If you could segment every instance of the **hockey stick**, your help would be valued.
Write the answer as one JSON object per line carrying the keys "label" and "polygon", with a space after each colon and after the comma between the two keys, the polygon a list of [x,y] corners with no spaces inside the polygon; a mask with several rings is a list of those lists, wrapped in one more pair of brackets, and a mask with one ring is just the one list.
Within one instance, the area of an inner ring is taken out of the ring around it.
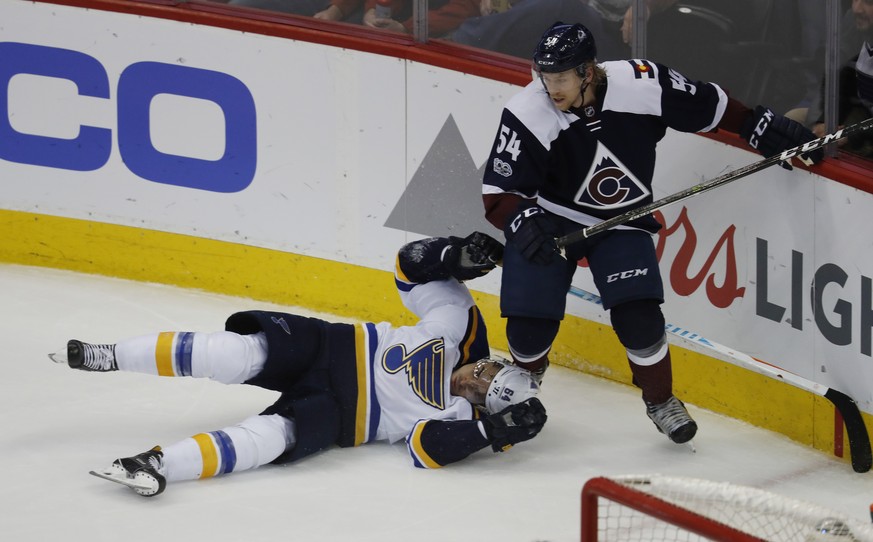
{"label": "hockey stick", "polygon": [[873,117],[843,128],[831,134],[784,151],[779,154],[745,166],[671,195],[590,226],[555,239],[562,256],[565,256],[565,246],[589,238],[594,235],[652,213],[666,206],[689,198],[695,195],[711,190],[807,152],[813,151],[854,134],[870,129],[873,125]]}
{"label": "hockey stick", "polygon": [[[735,365],[768,377],[783,381],[793,386],[826,398],[831,402],[842,417],[848,435],[852,467],[855,472],[864,473],[869,471],[873,465],[873,453],[868,432],[860,411],[855,401],[845,394],[816,382],[811,381],[763,361],[710,340],[688,329],[668,323],[665,328],[668,333],[691,343],[722,355]],[[600,296],[571,285],[569,293],[591,303],[602,304]]]}

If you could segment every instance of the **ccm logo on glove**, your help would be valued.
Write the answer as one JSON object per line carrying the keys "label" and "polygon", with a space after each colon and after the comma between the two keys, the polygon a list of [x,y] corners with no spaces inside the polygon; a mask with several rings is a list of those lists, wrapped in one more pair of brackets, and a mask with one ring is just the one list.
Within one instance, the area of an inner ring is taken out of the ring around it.
{"label": "ccm logo on glove", "polygon": [[753,148],[758,149],[760,144],[760,137],[764,135],[765,132],[774,118],[774,113],[767,108],[760,116],[752,134],[749,136],[748,141]]}

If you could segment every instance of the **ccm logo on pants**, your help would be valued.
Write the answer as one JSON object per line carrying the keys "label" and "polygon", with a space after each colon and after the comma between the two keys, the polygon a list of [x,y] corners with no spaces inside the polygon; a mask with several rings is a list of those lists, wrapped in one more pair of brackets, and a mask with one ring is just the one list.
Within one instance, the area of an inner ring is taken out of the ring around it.
{"label": "ccm logo on pants", "polygon": [[622,280],[639,276],[643,276],[648,274],[648,268],[643,269],[636,269],[624,271],[617,273],[611,274],[607,276],[607,283],[616,282],[614,281]]}

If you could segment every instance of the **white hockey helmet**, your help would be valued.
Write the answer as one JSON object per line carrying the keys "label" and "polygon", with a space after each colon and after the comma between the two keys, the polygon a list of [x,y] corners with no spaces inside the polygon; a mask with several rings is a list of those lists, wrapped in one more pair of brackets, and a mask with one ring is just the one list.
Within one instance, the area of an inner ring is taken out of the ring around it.
{"label": "white hockey helmet", "polygon": [[[504,366],[492,379],[486,395],[485,406],[489,413],[497,413],[509,406],[522,402],[537,395],[541,388],[528,371],[512,365],[503,364]],[[502,363],[494,359],[489,360]]]}

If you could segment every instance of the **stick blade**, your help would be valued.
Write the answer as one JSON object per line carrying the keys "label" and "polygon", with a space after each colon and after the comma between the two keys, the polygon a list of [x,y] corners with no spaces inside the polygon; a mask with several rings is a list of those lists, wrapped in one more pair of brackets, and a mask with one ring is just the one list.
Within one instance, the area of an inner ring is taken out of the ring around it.
{"label": "stick blade", "polygon": [[867,473],[873,466],[873,451],[871,451],[871,443],[865,423],[855,401],[845,394],[833,389],[828,389],[824,396],[832,402],[843,418],[849,441],[851,462],[854,471],[860,473]]}

